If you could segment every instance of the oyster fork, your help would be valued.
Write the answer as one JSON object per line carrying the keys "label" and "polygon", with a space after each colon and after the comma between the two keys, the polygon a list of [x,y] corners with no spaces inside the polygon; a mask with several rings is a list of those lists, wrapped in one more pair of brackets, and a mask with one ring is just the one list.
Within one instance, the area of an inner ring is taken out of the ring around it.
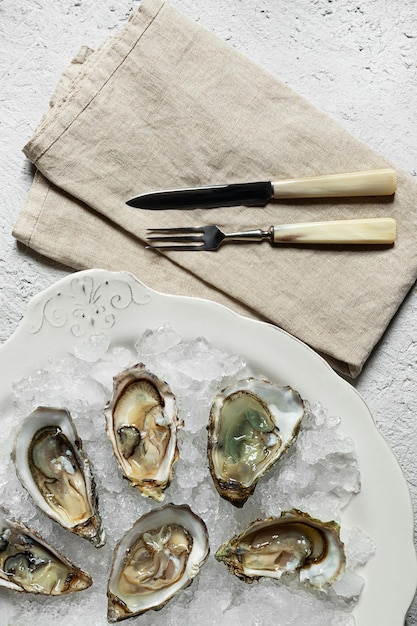
{"label": "oyster fork", "polygon": [[148,248],[183,251],[215,251],[225,242],[261,242],[268,239],[272,244],[392,244],[396,238],[396,221],[391,218],[366,218],[361,219],[337,220],[279,225],[270,227],[267,231],[259,229],[230,233],[225,233],[217,225],[211,225],[196,227],[162,228],[154,228],[148,229],[148,241],[161,243],[148,245]]}

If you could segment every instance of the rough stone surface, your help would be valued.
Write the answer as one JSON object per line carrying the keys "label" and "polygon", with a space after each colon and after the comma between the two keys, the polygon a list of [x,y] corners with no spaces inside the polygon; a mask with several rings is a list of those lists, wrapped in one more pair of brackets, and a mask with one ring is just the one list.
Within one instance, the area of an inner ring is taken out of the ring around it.
{"label": "rough stone surface", "polygon": [[[350,132],[412,175],[417,176],[417,21],[415,0],[291,0],[171,0],[173,4],[274,74],[335,119]],[[17,245],[11,235],[12,226],[24,202],[32,181],[32,169],[21,151],[48,105],[49,98],[62,72],[83,43],[94,47],[119,29],[139,2],[132,0],[0,0],[0,113],[1,135],[0,152],[1,210],[0,231],[0,341],[6,340],[16,328],[29,298],[70,271]],[[355,385],[369,405],[377,425],[394,452],[406,476],[417,513],[417,293],[413,288]],[[417,601],[409,610],[407,626],[417,625]]]}

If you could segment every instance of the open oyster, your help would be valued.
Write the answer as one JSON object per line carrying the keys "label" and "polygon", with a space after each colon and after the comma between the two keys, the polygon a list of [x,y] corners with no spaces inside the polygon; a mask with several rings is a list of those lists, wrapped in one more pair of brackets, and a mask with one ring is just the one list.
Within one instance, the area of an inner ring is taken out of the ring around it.
{"label": "open oyster", "polygon": [[343,573],[346,561],[343,544],[339,535],[339,525],[334,522],[325,522],[312,518],[306,513],[294,509],[290,511],[282,513],[280,518],[270,518],[253,522],[241,533],[222,545],[215,554],[216,559],[224,562],[232,573],[247,582],[251,582],[265,576],[279,579],[284,574],[299,575],[299,580],[319,589],[324,589],[333,582]]}
{"label": "open oyster", "polygon": [[147,370],[143,364],[139,364],[125,370],[114,378],[113,396],[104,411],[107,422],[107,432],[113,447],[114,452],[123,474],[133,485],[137,486],[144,496],[149,496],[158,502],[164,499],[164,490],[169,484],[172,478],[174,464],[178,458],[177,431],[181,424],[178,420],[175,397],[166,383]]}
{"label": "open oyster", "polygon": [[211,408],[208,432],[208,457],[211,474],[217,490],[221,496],[240,508],[253,492],[259,479],[282,455],[297,436],[305,410],[304,404],[298,393],[290,387],[280,387],[262,379],[251,378],[233,383],[217,395]]}
{"label": "open oyster", "polygon": [[0,512],[0,586],[17,591],[48,595],[62,595],[86,589],[92,585],[91,577],[85,572],[74,565],[43,540],[38,534],[19,523],[15,523],[8,520],[3,512]]}
{"label": "open oyster", "polygon": [[157,610],[163,607],[175,594],[189,585],[198,573],[209,553],[209,546],[207,530],[204,522],[185,505],[181,506],[170,504],[150,512],[141,517],[119,542],[115,549],[113,564],[108,586],[108,621],[113,623],[145,612],[152,609]]}
{"label": "open oyster", "polygon": [[41,510],[66,529],[87,539],[97,547],[101,547],[106,542],[98,509],[98,503],[94,481],[89,462],[83,450],[82,445],[69,412],[65,409],[46,407],[38,407],[25,420],[17,436],[12,454],[18,477]]}

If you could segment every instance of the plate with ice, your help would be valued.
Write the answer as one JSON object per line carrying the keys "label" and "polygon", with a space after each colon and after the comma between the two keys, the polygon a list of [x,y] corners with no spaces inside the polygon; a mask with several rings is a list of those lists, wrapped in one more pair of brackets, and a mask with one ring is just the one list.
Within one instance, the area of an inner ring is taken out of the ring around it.
{"label": "plate with ice", "polygon": [[[169,384],[176,397],[183,426],[179,433],[180,456],[164,501],[187,505],[204,520],[209,532],[211,554],[192,583],[163,608],[128,620],[133,625],[192,623],[250,626],[255,624],[361,626],[401,626],[416,589],[416,561],[413,543],[413,515],[407,485],[397,461],[376,428],[365,402],[350,384],[338,376],[321,357],[303,343],[274,326],[245,318],[218,304],[204,300],[163,294],[149,289],[130,274],[96,269],[72,273],[31,300],[15,334],[0,349],[0,404],[2,427],[0,434],[0,504],[9,515],[39,533],[60,552],[92,576],[94,585],[82,592],[61,597],[38,596],[0,588],[0,607],[6,623],[36,626],[47,623],[106,625],[106,590],[114,546],[138,518],[160,505],[130,486],[122,476],[106,433],[103,409],[111,394],[113,377],[138,361]],[[300,393],[308,408],[295,444],[261,480],[245,505],[239,510],[218,496],[207,463],[207,421],[214,395],[231,382],[250,376],[262,376],[279,385],[289,385]],[[96,480],[100,510],[107,537],[106,545],[99,550],[57,524],[37,508],[19,481],[10,457],[15,437],[22,421],[36,406],[61,406],[70,412],[91,463]],[[231,575],[213,556],[218,547],[257,518],[276,516],[294,507],[324,521],[335,520],[340,526],[346,553],[346,573],[326,591],[310,589],[296,581],[277,581],[265,578],[250,585]]]}

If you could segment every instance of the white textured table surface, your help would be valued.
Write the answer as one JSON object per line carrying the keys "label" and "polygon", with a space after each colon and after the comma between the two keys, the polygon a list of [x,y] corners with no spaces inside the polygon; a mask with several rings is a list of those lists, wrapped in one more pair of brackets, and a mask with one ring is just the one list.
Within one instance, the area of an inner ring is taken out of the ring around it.
{"label": "white textured table surface", "polygon": [[[417,8],[415,0],[291,0],[211,0],[172,0],[172,4],[207,27],[275,75],[331,116],[355,136],[386,156],[399,168],[417,176]],[[131,0],[0,0],[0,132],[0,191],[0,342],[6,340],[14,331],[24,311],[29,298],[71,271],[18,246],[11,234],[12,226],[24,202],[32,181],[32,169],[21,151],[48,105],[49,98],[62,72],[83,43],[96,46],[119,29],[139,2]],[[408,481],[415,512],[417,508],[417,293],[413,288],[355,385],[368,404],[378,427],[393,450]],[[417,626],[417,604],[415,600],[406,619],[409,626]]]}

